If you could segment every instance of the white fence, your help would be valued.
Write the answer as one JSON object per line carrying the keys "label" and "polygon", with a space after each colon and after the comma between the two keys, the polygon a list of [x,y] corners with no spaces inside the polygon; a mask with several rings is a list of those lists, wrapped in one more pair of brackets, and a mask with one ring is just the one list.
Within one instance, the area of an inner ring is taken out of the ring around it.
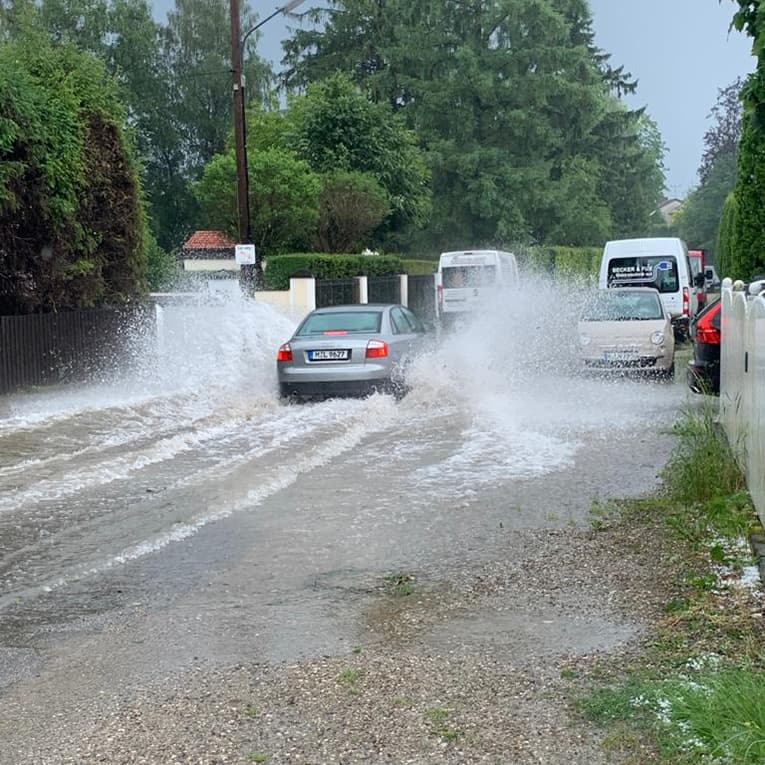
{"label": "white fence", "polygon": [[747,297],[746,293],[733,290],[729,279],[723,282],[721,374],[720,401],[721,417],[729,442],[738,453],[747,478],[747,483],[761,521],[765,524],[765,297]]}

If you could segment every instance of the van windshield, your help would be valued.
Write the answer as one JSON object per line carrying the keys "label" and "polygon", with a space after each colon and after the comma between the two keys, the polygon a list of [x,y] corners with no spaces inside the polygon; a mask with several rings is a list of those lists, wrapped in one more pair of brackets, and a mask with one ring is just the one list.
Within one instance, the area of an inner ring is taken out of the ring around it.
{"label": "van windshield", "polygon": [[609,287],[639,286],[644,287],[653,287],[661,293],[670,293],[679,291],[679,282],[677,262],[674,256],[637,256],[611,259],[608,264],[607,283]]}
{"label": "van windshield", "polygon": [[469,266],[451,266],[442,268],[442,287],[448,289],[453,288],[486,286],[494,283],[496,278],[496,265],[471,265]]}

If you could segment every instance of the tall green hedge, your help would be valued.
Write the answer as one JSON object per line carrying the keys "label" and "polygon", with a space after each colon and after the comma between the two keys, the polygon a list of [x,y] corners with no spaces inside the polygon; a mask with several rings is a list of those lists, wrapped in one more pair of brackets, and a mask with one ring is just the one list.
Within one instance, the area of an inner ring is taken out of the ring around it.
{"label": "tall green hedge", "polygon": [[596,282],[602,254],[602,248],[596,247],[536,246],[538,247],[522,248],[517,251],[518,260],[522,269],[552,276],[556,279],[577,280],[592,283]]}
{"label": "tall green hedge", "polygon": [[122,128],[125,117],[115,85],[99,62],[71,46],[53,46],[43,37],[0,43],[0,313],[9,314],[87,307],[125,302],[143,293],[146,267],[144,247],[145,218],[135,163]]}
{"label": "tall green hedge", "polygon": [[733,254],[735,250],[735,243],[737,212],[738,206],[735,193],[731,192],[727,196],[722,210],[720,224],[718,229],[715,260],[715,268],[719,277],[724,278],[733,274]]}
{"label": "tall green hedge", "polygon": [[374,255],[368,256],[361,255],[315,254],[307,253],[305,254],[291,254],[270,256],[266,262],[264,285],[267,290],[285,290],[289,288],[289,280],[291,276],[307,274],[319,279],[341,279],[364,275],[371,276],[382,276],[404,273],[403,263],[399,256]]}

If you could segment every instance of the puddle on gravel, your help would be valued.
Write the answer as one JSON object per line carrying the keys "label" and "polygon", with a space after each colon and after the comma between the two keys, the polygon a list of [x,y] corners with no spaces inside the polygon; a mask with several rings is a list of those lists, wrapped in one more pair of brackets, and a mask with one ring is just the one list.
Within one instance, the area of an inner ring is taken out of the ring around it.
{"label": "puddle on gravel", "polygon": [[564,615],[548,610],[536,610],[532,612],[517,611],[498,613],[481,612],[451,620],[431,630],[424,638],[427,645],[437,650],[450,653],[472,653],[487,647],[497,652],[506,652],[516,659],[525,655],[537,657],[545,655],[580,654],[611,650],[640,636],[641,628],[633,624],[619,624],[596,616],[586,615]]}

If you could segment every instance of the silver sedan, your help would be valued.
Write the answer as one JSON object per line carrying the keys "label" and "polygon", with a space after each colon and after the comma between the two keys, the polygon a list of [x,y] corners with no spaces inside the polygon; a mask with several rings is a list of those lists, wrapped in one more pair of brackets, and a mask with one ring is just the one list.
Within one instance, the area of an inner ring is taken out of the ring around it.
{"label": "silver sedan", "polygon": [[314,310],[303,320],[290,340],[280,347],[277,354],[277,370],[280,396],[312,396],[361,395],[377,391],[403,393],[405,389],[404,373],[407,362],[421,346],[425,330],[419,319],[403,305],[362,304],[330,307]]}

